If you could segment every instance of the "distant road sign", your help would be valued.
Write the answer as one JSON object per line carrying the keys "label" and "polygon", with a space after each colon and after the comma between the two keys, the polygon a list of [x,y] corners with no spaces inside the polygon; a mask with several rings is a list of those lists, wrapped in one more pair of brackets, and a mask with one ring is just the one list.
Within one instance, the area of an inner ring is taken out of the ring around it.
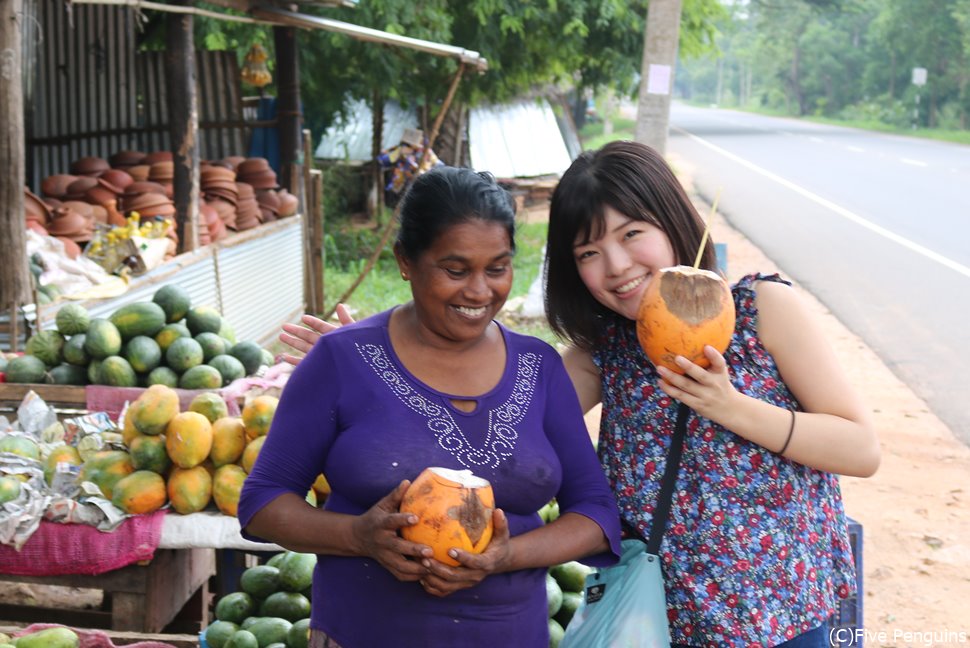
{"label": "distant road sign", "polygon": [[927,79],[927,69],[920,67],[915,67],[912,71],[912,84],[919,86],[925,86]]}

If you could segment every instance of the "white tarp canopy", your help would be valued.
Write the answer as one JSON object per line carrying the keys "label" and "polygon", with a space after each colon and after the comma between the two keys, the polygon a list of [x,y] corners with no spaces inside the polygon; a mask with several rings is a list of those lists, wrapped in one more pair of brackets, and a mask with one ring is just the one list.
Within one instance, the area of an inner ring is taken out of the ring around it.
{"label": "white tarp canopy", "polygon": [[533,177],[547,175],[562,175],[572,161],[552,107],[545,99],[471,109],[469,118],[469,143],[471,162],[474,168],[488,171],[499,177]]}

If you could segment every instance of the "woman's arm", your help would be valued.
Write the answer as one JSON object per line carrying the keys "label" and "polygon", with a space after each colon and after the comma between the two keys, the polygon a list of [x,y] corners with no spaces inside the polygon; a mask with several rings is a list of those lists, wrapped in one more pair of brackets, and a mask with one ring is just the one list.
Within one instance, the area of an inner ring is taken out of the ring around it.
{"label": "woman's arm", "polygon": [[724,358],[710,347],[705,351],[712,364],[707,371],[683,359],[677,359],[687,370],[688,379],[661,369],[664,391],[735,433],[774,452],[784,449],[784,457],[815,469],[866,478],[875,472],[880,462],[880,448],[868,409],[849,382],[822,330],[793,289],[786,285],[773,282],[760,282],[756,285],[758,314],[758,336],[775,361],[782,378],[804,410],[793,415],[787,410],[738,392],[730,383]]}
{"label": "woman's arm", "polygon": [[590,352],[571,344],[562,355],[565,368],[574,386],[584,415],[601,402],[602,398],[601,374],[600,370],[593,361]]}

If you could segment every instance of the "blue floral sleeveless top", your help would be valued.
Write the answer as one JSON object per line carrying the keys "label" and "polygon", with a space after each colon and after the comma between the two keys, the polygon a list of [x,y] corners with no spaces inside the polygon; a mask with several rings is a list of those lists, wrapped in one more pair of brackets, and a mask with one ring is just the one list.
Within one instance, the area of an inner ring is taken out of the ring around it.
{"label": "blue floral sleeveless top", "polygon": [[[691,412],[668,524],[661,549],[672,642],[694,646],[774,646],[821,625],[832,615],[838,600],[855,593],[854,567],[837,476],[789,461]],[[602,372],[603,407],[598,445],[600,459],[612,486],[624,521],[644,538],[648,535],[679,405],[657,387],[658,375],[638,344],[634,321],[618,319],[606,325],[592,358]],[[742,393],[787,408],[800,408],[782,380],[774,360],[758,338],[754,285],[758,281],[786,282],[777,276],[748,275],[732,287],[737,313],[735,332],[726,354],[733,385]]]}

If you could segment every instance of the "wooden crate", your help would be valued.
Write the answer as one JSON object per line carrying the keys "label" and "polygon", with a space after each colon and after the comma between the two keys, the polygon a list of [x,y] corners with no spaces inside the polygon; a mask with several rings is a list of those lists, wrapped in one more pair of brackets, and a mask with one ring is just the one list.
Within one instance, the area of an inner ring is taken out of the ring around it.
{"label": "wooden crate", "polygon": [[158,634],[174,624],[183,632],[198,633],[208,624],[207,612],[210,602],[208,581],[216,572],[215,549],[161,549],[156,551],[154,559],[146,565],[132,565],[99,575],[21,576],[0,573],[0,580],[31,584],[64,586],[100,590],[105,594],[100,610],[56,609],[38,606],[0,604],[0,618],[15,622],[35,622],[60,623],[74,627],[93,628]]}
{"label": "wooden crate", "polygon": [[86,401],[85,388],[80,386],[38,384],[26,384],[0,383],[0,414],[11,411],[15,412],[25,396],[32,390],[46,402],[57,410],[63,410],[73,413],[86,413]]}

